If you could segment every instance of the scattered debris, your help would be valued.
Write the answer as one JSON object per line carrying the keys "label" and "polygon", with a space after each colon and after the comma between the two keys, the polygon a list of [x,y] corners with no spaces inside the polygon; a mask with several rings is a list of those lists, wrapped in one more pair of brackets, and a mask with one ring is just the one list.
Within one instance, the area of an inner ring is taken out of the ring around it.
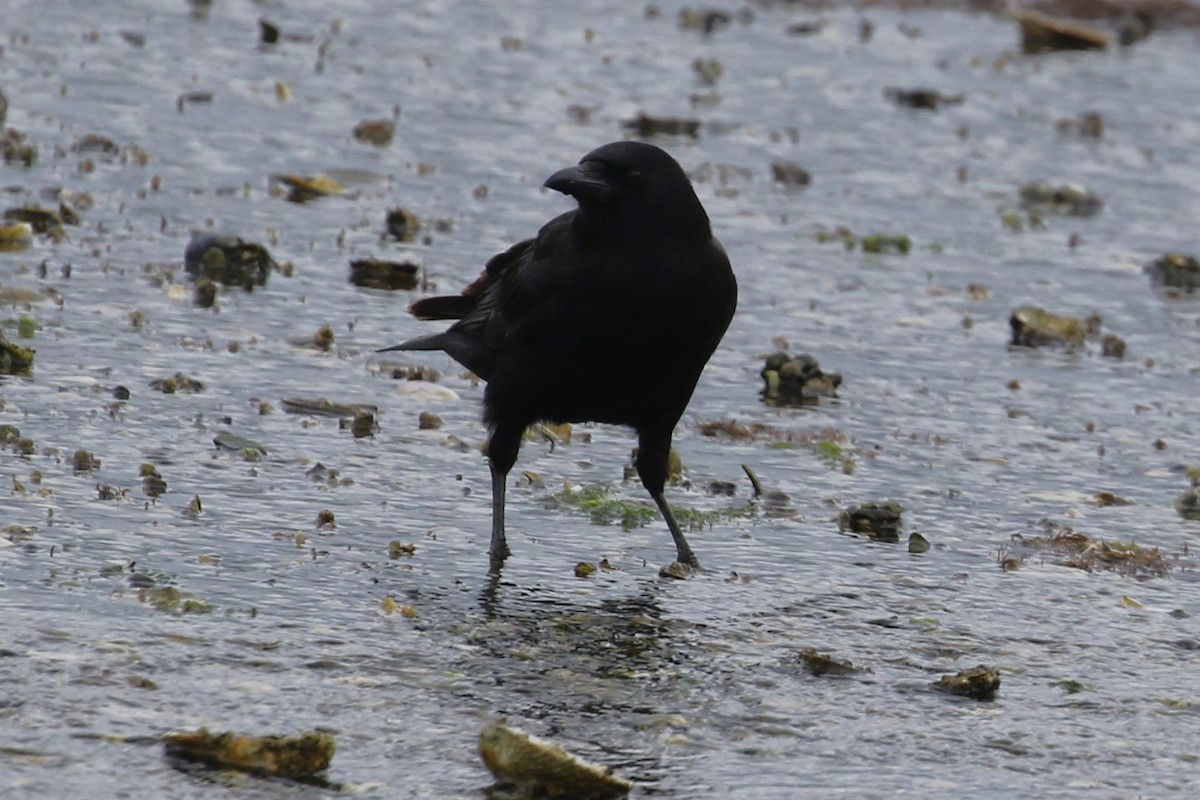
{"label": "scattered debris", "polygon": [[718,29],[729,25],[732,21],[733,17],[725,11],[713,9],[709,10],[697,10],[685,7],[680,12],[679,18],[680,28],[687,30],[699,30],[706,34],[710,34]]}
{"label": "scattered debris", "polygon": [[695,58],[692,63],[692,69],[701,83],[708,86],[714,86],[724,73],[724,69],[720,61],[714,58]]}
{"label": "scattered debris", "polygon": [[806,36],[818,34],[828,26],[829,20],[825,18],[812,19],[796,23],[789,24],[785,30],[787,34],[795,36]]}
{"label": "scattered debris", "polygon": [[864,252],[906,255],[912,250],[912,241],[907,235],[903,234],[898,235],[877,233],[865,235],[860,237],[844,226],[839,226],[831,230],[820,228],[815,233],[816,240],[821,243],[835,241],[840,241],[847,250],[853,250],[860,246]]}
{"label": "scattered debris", "polygon": [[177,109],[181,114],[188,104],[211,104],[215,100],[214,92],[199,90],[182,93],[177,98],[176,103]]}
{"label": "scattered debris", "polygon": [[36,145],[26,141],[26,135],[14,128],[9,128],[0,132],[0,153],[2,153],[5,164],[22,166],[28,169],[36,163],[38,158],[38,149]]}
{"label": "scattered debris", "polygon": [[[1138,577],[1165,577],[1174,565],[1156,548],[1144,547],[1133,542],[1095,540],[1068,527],[1059,527],[1051,523],[1045,523],[1048,530],[1047,536],[1026,537],[1016,533],[1007,545],[1001,548],[997,558],[1005,570],[1015,570],[1032,551],[1050,558],[1052,563],[1089,572],[1102,571],[1113,571],[1125,576]],[[1005,564],[1010,560],[1014,562],[1011,566]]]}

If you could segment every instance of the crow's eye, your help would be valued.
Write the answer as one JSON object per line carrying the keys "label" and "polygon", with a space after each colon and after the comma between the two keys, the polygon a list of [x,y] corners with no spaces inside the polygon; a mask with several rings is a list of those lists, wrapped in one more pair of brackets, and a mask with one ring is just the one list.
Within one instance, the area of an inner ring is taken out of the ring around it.
{"label": "crow's eye", "polygon": [[642,173],[637,170],[630,170],[627,174],[627,179],[633,182],[639,182],[642,178]]}

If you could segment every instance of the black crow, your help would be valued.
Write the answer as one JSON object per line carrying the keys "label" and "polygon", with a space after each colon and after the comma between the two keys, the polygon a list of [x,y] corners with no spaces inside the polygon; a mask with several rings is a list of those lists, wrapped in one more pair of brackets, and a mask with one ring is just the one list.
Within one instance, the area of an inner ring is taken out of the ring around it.
{"label": "black crow", "polygon": [[630,426],[638,433],[637,471],[671,530],[680,564],[698,566],[697,560],[663,495],[672,435],[704,367],[725,332],[736,308],[737,286],[727,255],[711,231],[709,219],[684,172],[673,158],[655,145],[629,141],[606,144],[546,179],[545,186],[576,198],[579,208],[552,219],[536,235],[489,259],[481,276],[458,295],[417,300],[409,311],[420,320],[457,319],[445,332],[414,338],[386,350],[442,350],[486,381],[483,418],[491,430],[487,451],[491,469],[493,513],[490,554],[495,570],[509,553],[504,532],[505,485],[527,427],[538,422],[598,422]]}

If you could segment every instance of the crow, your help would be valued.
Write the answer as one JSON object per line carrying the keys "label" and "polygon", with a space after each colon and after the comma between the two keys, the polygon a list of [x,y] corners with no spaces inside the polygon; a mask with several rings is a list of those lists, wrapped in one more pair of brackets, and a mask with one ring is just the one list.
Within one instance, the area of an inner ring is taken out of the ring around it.
{"label": "crow", "polygon": [[680,565],[700,566],[664,496],[672,434],[693,392],[703,368],[721,340],[735,312],[738,288],[727,254],[712,233],[708,217],[682,168],[668,153],[651,144],[623,140],[601,146],[547,179],[544,186],[575,198],[579,207],[550,220],[536,235],[489,259],[482,274],[459,295],[423,298],[409,309],[420,320],[458,320],[443,332],[417,337],[384,350],[440,350],[486,381],[483,419],[491,430],[486,452],[490,463],[492,496],[491,564],[495,573],[509,554],[504,528],[506,476],[514,465],[525,429],[534,423],[597,422],[633,427],[638,436],[636,471],[670,528]]}

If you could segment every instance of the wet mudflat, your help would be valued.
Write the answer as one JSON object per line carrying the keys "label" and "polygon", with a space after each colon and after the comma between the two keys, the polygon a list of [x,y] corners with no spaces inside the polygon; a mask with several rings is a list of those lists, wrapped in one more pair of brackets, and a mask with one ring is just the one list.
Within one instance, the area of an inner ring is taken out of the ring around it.
{"label": "wet mudflat", "polygon": [[[293,6],[15,2],[6,13],[0,80],[12,127],[37,154],[2,166],[4,208],[69,206],[81,221],[0,256],[4,335],[37,352],[31,371],[0,377],[0,423],[19,430],[0,453],[0,793],[5,797],[324,797],[343,789],[368,797],[483,797],[492,781],[477,755],[478,732],[498,716],[621,772],[645,795],[685,798],[834,796],[1193,797],[1200,737],[1195,681],[1200,603],[1192,546],[1200,528],[1174,508],[1200,455],[1198,296],[1153,285],[1142,265],[1167,253],[1195,253],[1200,177],[1194,98],[1195,29],[1164,27],[1129,48],[1023,55],[1011,19],[956,11],[810,10],[768,4],[696,27],[677,4],[562,3]],[[403,313],[413,296],[466,285],[489,257],[568,206],[540,182],[600,143],[621,137],[638,114],[696,122],[655,138],[688,169],[739,274],[740,309],[676,434],[686,479],[667,496],[701,526],[689,536],[707,570],[684,581],[657,577],[673,550],[661,521],[623,529],[649,503],[622,471],[635,440],[622,429],[576,425],[569,442],[527,440],[509,502],[511,556],[500,579],[487,577],[488,479],[478,418],[481,387],[439,354],[383,359],[372,352],[428,328]],[[268,735],[328,729],[339,745],[324,788],[181,766],[164,759],[160,735],[204,726]],[[253,290],[218,288],[213,308],[198,305],[182,257],[195,232],[230,233],[265,246],[284,269]],[[761,402],[763,356],[786,346],[844,377],[837,398],[798,408]],[[1101,324],[1099,333],[1059,347],[1009,348],[1011,311],[1024,305]],[[356,287],[348,262],[372,257],[420,264],[423,285],[412,291]],[[839,529],[847,510],[892,500],[903,510],[896,544]],[[932,690],[933,681],[982,663],[1001,672],[1000,691],[986,702]],[[295,398],[377,406],[378,431],[358,437],[335,416],[285,405]],[[1071,201],[1024,202],[1021,188],[1036,181],[1086,187],[1102,206]],[[331,176],[342,191],[296,204],[276,175]],[[386,235],[386,213],[404,206],[422,221],[411,242]],[[395,121],[394,137],[381,147],[353,135],[363,120]],[[784,500],[753,499],[743,463]],[[598,484],[617,502],[588,512],[579,499]],[[856,669],[814,670],[810,648]],[[418,366],[439,370],[437,382],[393,378]],[[260,44],[259,16],[280,26],[279,42]],[[1104,355],[1103,333],[1123,339],[1124,356]],[[911,532],[929,540],[927,553],[908,552]],[[576,563],[609,564],[577,578]]]}

